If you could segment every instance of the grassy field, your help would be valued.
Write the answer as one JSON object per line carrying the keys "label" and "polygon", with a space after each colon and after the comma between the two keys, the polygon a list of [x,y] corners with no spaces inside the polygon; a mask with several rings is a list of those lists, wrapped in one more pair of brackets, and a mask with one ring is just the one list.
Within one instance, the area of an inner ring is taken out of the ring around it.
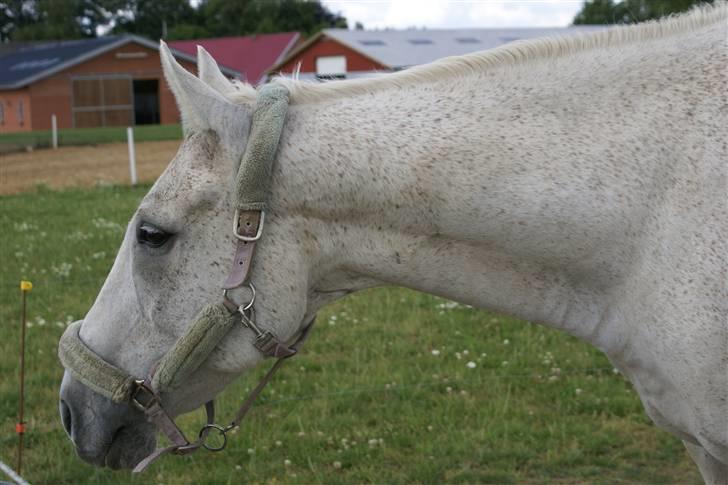
{"label": "grassy field", "polygon": [[[104,127],[102,128],[88,128],[66,129],[58,130],[58,140],[59,146],[83,145],[90,145],[121,142],[127,142],[126,127]],[[36,131],[0,134],[0,147],[5,146],[31,146],[35,148],[46,148],[51,146],[51,130],[40,130]],[[136,142],[182,139],[181,125],[177,124],[170,125],[141,125],[134,128],[134,137]]]}
{"label": "grassy field", "polygon": [[[30,278],[36,286],[29,298],[27,406],[28,426],[25,476],[33,483],[131,483],[150,484],[248,483],[656,483],[702,483],[680,442],[649,423],[630,384],[617,374],[599,352],[574,339],[551,330],[402,289],[380,289],[353,295],[325,309],[302,354],[286,364],[224,453],[164,458],[143,476],[132,479],[129,473],[94,469],[77,460],[57,416],[57,393],[62,371],[56,356],[56,344],[67,323],[83,316],[93,300],[113,260],[125,225],[146,189],[109,187],[90,190],[41,191],[0,198],[0,229],[3,235],[0,360],[0,460],[14,464],[16,437],[13,431],[17,402],[17,360],[19,332],[19,279]],[[220,420],[227,419],[253,381],[250,375],[229,388],[219,400]],[[203,419],[200,412],[182,419],[189,430]]]}

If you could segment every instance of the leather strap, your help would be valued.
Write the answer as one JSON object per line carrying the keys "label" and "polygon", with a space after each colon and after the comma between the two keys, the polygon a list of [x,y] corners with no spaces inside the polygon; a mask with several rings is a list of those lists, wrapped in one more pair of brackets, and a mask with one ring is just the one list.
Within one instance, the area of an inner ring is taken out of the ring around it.
{"label": "leather strap", "polygon": [[[145,413],[150,421],[168,437],[173,444],[167,447],[157,449],[151,454],[145,458],[134,468],[133,473],[141,473],[156,460],[167,453],[172,453],[181,455],[191,453],[203,446],[212,427],[208,426],[203,428],[198,439],[194,442],[190,443],[179,428],[164,410],[161,405],[161,401],[155,393],[154,398],[149,407],[145,409]],[[282,354],[255,387],[248,395],[230,423],[224,428],[218,428],[223,436],[228,431],[236,427],[253,407],[255,401],[286,359],[294,356],[306,341],[315,322],[315,316],[291,346],[286,346],[278,342]],[[206,403],[207,425],[214,425],[214,402],[210,401]],[[151,383],[151,376],[144,381]]]}
{"label": "leather strap", "polygon": [[[175,454],[182,455],[192,453],[202,446],[210,431],[209,427],[203,428],[197,440],[191,443],[187,439],[184,434],[169,416],[157,400],[145,413],[150,422],[156,425],[159,430],[163,432],[172,443],[170,446],[157,449],[137,464],[132,473],[141,473],[156,460],[162,456],[170,452]],[[215,416],[214,401],[208,401],[205,405],[207,417],[207,425],[213,425]]]}
{"label": "leather strap", "polygon": [[315,322],[315,317],[302,332],[294,343],[289,347],[284,347],[288,350],[287,355],[279,357],[274,364],[260,381],[258,384],[245,400],[237,412],[229,427],[233,427],[237,426],[253,406],[255,400],[259,395],[285,360],[295,355],[305,342]]}
{"label": "leather strap", "polygon": [[[255,247],[255,241],[247,241],[239,239],[229,275],[223,284],[222,288],[226,290],[237,288],[243,285],[249,275],[253,255]],[[257,235],[261,221],[261,211],[237,211],[238,218],[234,221],[234,230],[235,234],[249,238],[253,238]]]}

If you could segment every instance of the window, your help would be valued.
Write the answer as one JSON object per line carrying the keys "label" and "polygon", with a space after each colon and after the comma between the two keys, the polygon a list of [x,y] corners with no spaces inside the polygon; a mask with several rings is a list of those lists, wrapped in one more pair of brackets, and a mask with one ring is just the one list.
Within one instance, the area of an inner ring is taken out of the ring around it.
{"label": "window", "polygon": [[325,56],[316,58],[316,74],[319,79],[342,79],[346,77],[347,67],[347,61],[345,56]]}
{"label": "window", "polygon": [[408,42],[414,45],[424,45],[433,44],[433,41],[429,39],[408,39]]}
{"label": "window", "polygon": [[375,39],[370,39],[372,40],[362,40],[358,41],[363,45],[368,46],[383,46],[387,44],[384,41]]}
{"label": "window", "polygon": [[0,124],[4,124],[5,123],[4,106],[4,102],[0,100]]}
{"label": "window", "polygon": [[463,44],[475,44],[480,43],[480,40],[476,38],[472,37],[462,37],[460,38],[456,38],[456,42]]}
{"label": "window", "polygon": [[18,122],[21,127],[24,123],[24,106],[23,101],[22,99],[18,101],[17,113],[18,121]]}

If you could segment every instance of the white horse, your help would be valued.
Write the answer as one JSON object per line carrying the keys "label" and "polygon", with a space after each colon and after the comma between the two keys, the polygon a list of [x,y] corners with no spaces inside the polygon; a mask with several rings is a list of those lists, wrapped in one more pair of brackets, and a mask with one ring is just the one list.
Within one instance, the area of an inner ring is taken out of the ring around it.
{"label": "white horse", "polygon": [[[253,265],[258,325],[284,339],[292,339],[322,306],[353,291],[384,284],[403,286],[561,329],[600,348],[632,382],[653,422],[683,440],[707,483],[728,483],[728,148],[727,144],[728,4],[722,3],[667,20],[571,38],[521,42],[477,54],[452,58],[375,79],[314,84],[279,79],[291,92],[291,102],[273,170],[269,209]],[[178,153],[133,215],[112,271],[84,322],[79,337],[102,358],[135,375],[145,376],[205,304],[216,299],[236,244],[230,233],[236,168],[246,145],[256,93],[251,86],[228,83],[206,52],[200,51],[198,79],[176,63],[163,44],[161,51],[166,77],[182,112],[185,137]],[[92,464],[131,467],[154,447],[154,429],[139,412],[101,397],[66,374],[61,389],[63,422],[81,457]],[[205,402],[262,359],[250,330],[237,325],[185,386],[162,396],[172,415],[186,412]]]}

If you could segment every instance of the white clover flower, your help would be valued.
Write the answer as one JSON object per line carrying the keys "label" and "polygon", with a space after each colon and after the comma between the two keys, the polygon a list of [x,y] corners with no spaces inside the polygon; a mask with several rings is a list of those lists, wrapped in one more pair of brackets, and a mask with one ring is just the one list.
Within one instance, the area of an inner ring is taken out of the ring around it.
{"label": "white clover flower", "polygon": [[62,262],[59,266],[51,265],[51,269],[53,273],[60,277],[69,277],[70,273],[73,266],[71,264],[66,262]]}
{"label": "white clover flower", "polygon": [[582,389],[578,388],[576,389],[575,390],[575,394],[578,395],[582,394]]}
{"label": "white clover flower", "polygon": [[432,355],[435,356],[439,356],[441,352],[437,349],[433,349],[431,352]]}
{"label": "white clover flower", "polygon": [[292,460],[286,459],[284,461],[284,466],[289,467],[287,466],[291,466],[292,462],[290,461]]}
{"label": "white clover flower", "polygon": [[473,361],[469,361],[466,365],[468,368],[473,369],[478,365]]}
{"label": "white clover flower", "polygon": [[341,469],[342,467],[342,463],[339,461],[334,461],[333,463],[333,467],[336,469]]}
{"label": "white clover flower", "polygon": [[503,341],[503,345],[509,345],[510,343],[509,339],[504,339]]}
{"label": "white clover flower", "polygon": [[247,451],[249,455],[251,455],[255,454],[255,450],[253,448],[249,448]]}

